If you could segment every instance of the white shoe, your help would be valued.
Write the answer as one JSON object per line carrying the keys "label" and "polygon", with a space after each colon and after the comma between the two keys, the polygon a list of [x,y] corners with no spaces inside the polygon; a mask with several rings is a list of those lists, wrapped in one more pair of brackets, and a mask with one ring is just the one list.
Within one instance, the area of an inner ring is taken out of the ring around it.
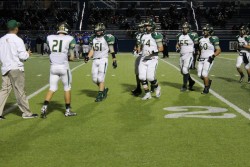
{"label": "white shoe", "polygon": [[41,109],[41,118],[46,118],[46,116],[47,106],[44,105]]}
{"label": "white shoe", "polygon": [[161,88],[162,87],[158,86],[155,91],[156,92],[156,96],[158,99],[161,95]]}
{"label": "white shoe", "polygon": [[146,93],[142,99],[143,100],[151,99],[152,97],[151,98],[151,93],[149,92],[147,93]]}
{"label": "white shoe", "polygon": [[74,112],[70,111],[70,109],[66,109],[66,111],[64,115],[65,115],[65,117],[71,116],[75,116],[78,115]]}

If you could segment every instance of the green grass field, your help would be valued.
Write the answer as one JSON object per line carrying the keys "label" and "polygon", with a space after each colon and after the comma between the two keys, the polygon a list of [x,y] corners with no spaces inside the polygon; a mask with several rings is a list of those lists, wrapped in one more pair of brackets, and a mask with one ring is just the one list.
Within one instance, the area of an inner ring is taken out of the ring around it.
{"label": "green grass field", "polygon": [[[111,58],[106,77],[106,86],[109,87],[108,98],[99,103],[94,102],[97,92],[97,86],[91,82],[91,61],[86,65],[82,61],[69,63],[73,69],[72,98],[72,111],[77,112],[78,116],[74,117],[64,117],[64,106],[63,89],[61,83],[49,106],[47,119],[40,118],[25,120],[21,118],[21,113],[18,108],[14,107],[15,101],[13,92],[9,98],[5,110],[9,112],[5,114],[6,120],[0,122],[0,167],[70,167],[185,167],[250,167],[250,115],[249,111],[250,87],[246,79],[242,84],[238,82],[239,77],[235,67],[237,53],[224,53],[216,59],[210,76],[213,81],[210,95],[201,95],[203,88],[199,83],[203,82],[197,76],[195,71],[191,71],[192,75],[196,80],[195,91],[179,92],[182,84],[182,77],[178,69],[179,55],[170,52],[170,59],[159,59],[157,77],[162,89],[162,96],[158,99],[154,97],[146,102],[137,97],[132,96],[130,92],[135,87],[134,64],[135,58],[129,53],[121,53],[117,55],[118,63],[118,69],[112,69]],[[34,55],[30,60],[25,63],[26,77],[26,87],[31,109],[35,113],[39,114],[46,93],[48,89],[49,71],[49,58],[38,55]]]}

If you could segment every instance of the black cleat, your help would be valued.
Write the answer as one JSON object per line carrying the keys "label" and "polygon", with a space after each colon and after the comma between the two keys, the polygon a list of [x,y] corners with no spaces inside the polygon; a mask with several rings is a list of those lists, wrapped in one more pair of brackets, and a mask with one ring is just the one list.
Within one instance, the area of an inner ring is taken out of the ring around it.
{"label": "black cleat", "polygon": [[2,120],[7,119],[3,116],[0,116],[0,120]]}
{"label": "black cleat", "polygon": [[209,92],[209,88],[207,87],[206,86],[201,94],[208,94]]}
{"label": "black cleat", "polygon": [[243,75],[241,75],[239,82],[242,83],[244,79],[245,76]]}
{"label": "black cleat", "polygon": [[107,96],[108,90],[110,89],[106,88],[105,88],[103,92],[103,98],[104,100]]}
{"label": "black cleat", "polygon": [[182,92],[183,92],[187,91],[187,87],[186,86],[182,86],[180,90]]}
{"label": "black cleat", "polygon": [[194,91],[193,87],[195,83],[195,81],[191,80],[193,81],[189,82],[189,89],[190,91]]}
{"label": "black cleat", "polygon": [[136,89],[131,91],[134,96],[138,96],[142,94],[142,90],[140,88],[136,88]]}
{"label": "black cleat", "polygon": [[99,102],[103,100],[103,92],[99,91],[97,96],[95,102]]}

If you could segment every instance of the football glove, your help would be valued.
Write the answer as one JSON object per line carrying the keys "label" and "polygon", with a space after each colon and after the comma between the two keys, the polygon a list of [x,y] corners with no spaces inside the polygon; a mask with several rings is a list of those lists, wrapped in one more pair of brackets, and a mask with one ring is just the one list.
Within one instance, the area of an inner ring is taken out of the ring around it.
{"label": "football glove", "polygon": [[180,49],[178,48],[176,48],[176,52],[179,53],[180,53]]}
{"label": "football glove", "polygon": [[208,60],[208,61],[211,65],[215,57],[214,55],[213,55],[209,57]]}
{"label": "football glove", "polygon": [[89,60],[89,57],[87,55],[84,60],[86,64]]}
{"label": "football glove", "polygon": [[238,46],[242,48],[245,44],[244,42],[240,42],[239,41]]}
{"label": "football glove", "polygon": [[117,61],[115,59],[112,64],[114,69],[117,68]]}

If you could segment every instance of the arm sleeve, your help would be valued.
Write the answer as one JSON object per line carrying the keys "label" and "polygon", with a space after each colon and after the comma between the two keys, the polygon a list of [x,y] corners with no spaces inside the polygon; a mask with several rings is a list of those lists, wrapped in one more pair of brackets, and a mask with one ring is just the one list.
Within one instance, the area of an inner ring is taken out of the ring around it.
{"label": "arm sleeve", "polygon": [[69,49],[74,49],[76,44],[76,42],[74,38],[73,38],[70,43],[69,45]]}
{"label": "arm sleeve", "polygon": [[213,44],[215,48],[215,49],[219,49],[220,47],[219,42],[219,38],[217,36],[213,36],[212,38],[213,40]]}
{"label": "arm sleeve", "polygon": [[29,56],[28,52],[26,50],[24,43],[22,39],[19,39],[16,44],[17,46],[17,50],[19,59],[23,60],[27,60]]}

